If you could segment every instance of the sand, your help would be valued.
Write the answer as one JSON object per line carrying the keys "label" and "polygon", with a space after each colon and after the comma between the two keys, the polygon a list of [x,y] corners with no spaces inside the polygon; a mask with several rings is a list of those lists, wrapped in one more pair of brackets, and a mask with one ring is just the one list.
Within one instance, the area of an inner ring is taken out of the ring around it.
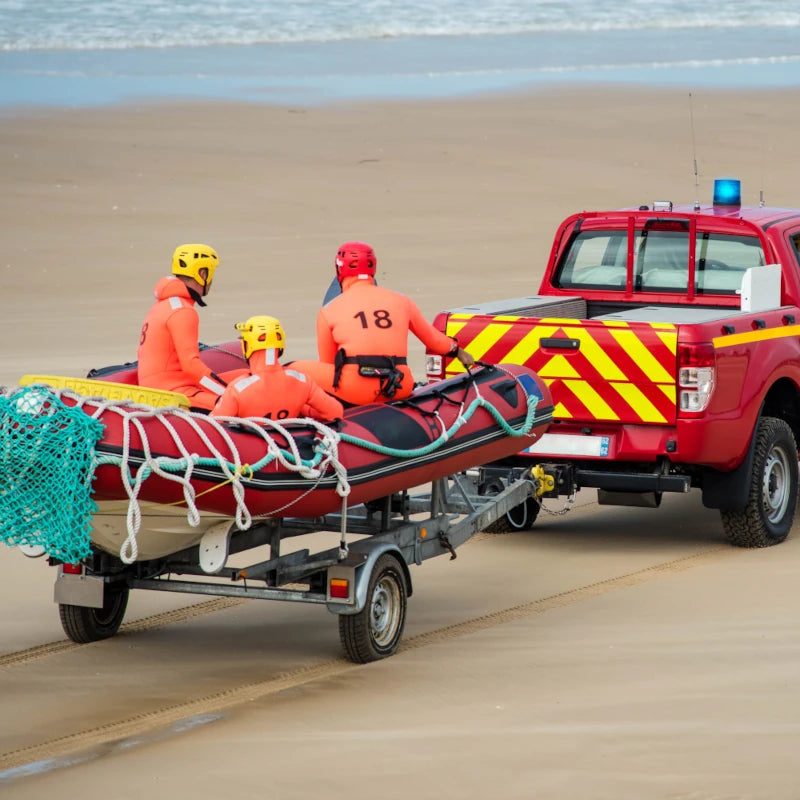
{"label": "sand", "polygon": [[[405,648],[385,662],[357,668],[340,659],[335,619],[320,609],[271,603],[230,604],[93,645],[0,665],[0,765],[0,793],[9,798],[39,798],[56,791],[87,798],[185,795],[304,797],[322,791],[327,797],[748,798],[793,799],[800,795],[793,758],[798,746],[798,533],[779,547],[751,553],[726,546],[717,514],[702,508],[698,496],[668,498],[659,511],[599,508],[586,492],[570,515],[541,517],[532,533],[478,537],[460,549],[455,563],[440,558],[414,569]],[[429,318],[448,307],[536,292],[557,222],[581,209],[710,199],[714,177],[740,177],[745,202],[795,207],[796,92],[688,91],[595,87],[456,100],[321,107],[167,103],[89,110],[34,111],[0,117],[0,214],[3,220],[0,384],[12,385],[26,373],[82,375],[92,368],[132,359],[153,284],[168,271],[171,249],[185,241],[205,241],[219,250],[221,263],[207,309],[201,310],[201,338],[209,343],[233,339],[233,322],[261,312],[282,319],[291,358],[314,357],[314,317],[331,276],[334,251],[343,239],[365,239],[377,250],[379,282],[411,295]],[[0,546],[0,655],[64,639],[52,600],[53,569]],[[128,620],[198,602],[133,594]],[[52,756],[76,759],[70,767],[25,763]],[[422,348],[413,344],[411,364],[422,377]]]}

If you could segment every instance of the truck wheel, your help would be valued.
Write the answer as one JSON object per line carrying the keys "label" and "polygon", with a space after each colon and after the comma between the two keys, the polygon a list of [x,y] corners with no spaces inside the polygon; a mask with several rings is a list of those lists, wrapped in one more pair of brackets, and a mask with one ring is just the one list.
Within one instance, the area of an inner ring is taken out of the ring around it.
{"label": "truck wheel", "polygon": [[486,527],[484,531],[490,533],[505,533],[523,530],[530,530],[534,525],[540,509],[540,504],[534,499],[529,497],[522,503],[512,508],[508,512]]}
{"label": "truck wheel", "polygon": [[742,511],[721,510],[723,528],[731,543],[736,546],[752,548],[769,546],[783,542],[786,538],[793,523],[798,492],[798,449],[791,429],[786,422],[777,418],[765,417],[759,420],[756,435],[755,451],[747,505]]}
{"label": "truck wheel", "polygon": [[356,614],[339,616],[339,629],[342,646],[348,658],[355,663],[368,663],[392,655],[396,650],[403,632],[407,608],[407,589],[404,571],[396,557],[385,554],[378,558],[373,568],[368,587],[367,601],[364,608]]}
{"label": "truck wheel", "polygon": [[104,597],[104,604],[102,608],[96,608],[64,604],[59,604],[59,614],[63,630],[72,641],[81,644],[89,643],[112,637],[117,633],[123,620],[127,605],[130,590],[126,587],[112,589],[106,585]]}

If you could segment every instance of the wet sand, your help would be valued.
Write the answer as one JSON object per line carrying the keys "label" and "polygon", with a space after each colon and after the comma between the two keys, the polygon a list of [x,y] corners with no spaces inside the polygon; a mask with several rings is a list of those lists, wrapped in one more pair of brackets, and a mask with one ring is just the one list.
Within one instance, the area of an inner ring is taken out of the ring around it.
{"label": "wet sand", "polygon": [[[540,518],[532,533],[478,537],[460,549],[455,563],[439,558],[411,570],[415,585],[402,652],[381,663],[357,668],[341,660],[335,619],[321,609],[250,601],[124,633],[112,640],[0,666],[0,749],[14,769],[0,773],[0,795],[35,799],[57,791],[90,798],[190,793],[197,797],[263,793],[289,799],[321,791],[330,797],[681,798],[796,798],[800,793],[793,761],[798,744],[798,532],[779,548],[741,552],[725,545],[717,513],[703,509],[697,496],[667,498],[661,510],[600,508],[587,492],[568,516]],[[448,307],[536,292],[557,222],[580,209],[711,199],[713,177],[738,176],[746,203],[797,206],[794,155],[798,117],[795,92],[695,92],[691,102],[683,90],[592,88],[451,101],[343,105],[327,108],[198,103],[55,111],[0,117],[0,210],[4,224],[0,383],[12,386],[25,373],[82,375],[91,368],[132,359],[152,288],[179,242],[206,241],[218,250],[222,261],[208,307],[201,311],[201,338],[209,343],[233,339],[233,323],[258,312],[278,316],[286,327],[290,358],[314,357],[314,317],[331,276],[334,251],[343,239],[366,239],[377,249],[380,283],[412,295],[429,318]],[[53,569],[0,545],[0,656],[64,639],[52,599]],[[128,621],[201,602],[133,593]],[[422,376],[422,348],[412,346],[412,367]],[[76,761],[34,763],[47,753]]]}

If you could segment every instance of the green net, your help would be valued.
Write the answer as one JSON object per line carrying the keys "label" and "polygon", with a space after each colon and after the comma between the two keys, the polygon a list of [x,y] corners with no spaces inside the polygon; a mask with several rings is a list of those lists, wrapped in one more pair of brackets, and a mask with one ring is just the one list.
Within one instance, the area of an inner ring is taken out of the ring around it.
{"label": "green net", "polygon": [[57,394],[42,386],[29,386],[0,394],[0,539],[10,546],[21,545],[42,546],[47,554],[67,563],[74,563],[90,555],[91,517],[98,508],[91,497],[96,444],[103,434],[104,426],[79,408],[66,405]]}

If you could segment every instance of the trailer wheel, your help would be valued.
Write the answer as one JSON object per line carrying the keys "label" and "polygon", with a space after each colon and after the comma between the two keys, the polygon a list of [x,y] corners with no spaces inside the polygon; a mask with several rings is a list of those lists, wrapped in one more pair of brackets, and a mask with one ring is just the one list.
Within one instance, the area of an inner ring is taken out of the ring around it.
{"label": "trailer wheel", "polygon": [[59,614],[63,630],[72,641],[81,644],[89,643],[112,637],[117,633],[123,620],[127,605],[129,594],[129,587],[113,588],[106,586],[104,597],[104,604],[102,608],[96,608],[64,604],[59,604]]}
{"label": "trailer wheel", "polygon": [[530,496],[522,503],[512,508],[508,512],[486,527],[484,531],[490,533],[505,533],[523,530],[529,530],[533,527],[538,515],[540,508],[540,503]]}
{"label": "trailer wheel", "polygon": [[759,420],[756,435],[755,453],[747,503],[746,507],[740,511],[721,509],[723,528],[730,542],[735,546],[751,548],[771,546],[783,542],[787,537],[793,522],[798,494],[798,455],[797,446],[790,426],[782,419],[765,417]]}
{"label": "trailer wheel", "polygon": [[367,601],[364,608],[356,614],[339,616],[340,639],[347,658],[356,663],[368,663],[392,655],[396,650],[403,632],[407,608],[407,589],[404,571],[396,558],[388,553],[377,559],[371,574],[368,587]]}

